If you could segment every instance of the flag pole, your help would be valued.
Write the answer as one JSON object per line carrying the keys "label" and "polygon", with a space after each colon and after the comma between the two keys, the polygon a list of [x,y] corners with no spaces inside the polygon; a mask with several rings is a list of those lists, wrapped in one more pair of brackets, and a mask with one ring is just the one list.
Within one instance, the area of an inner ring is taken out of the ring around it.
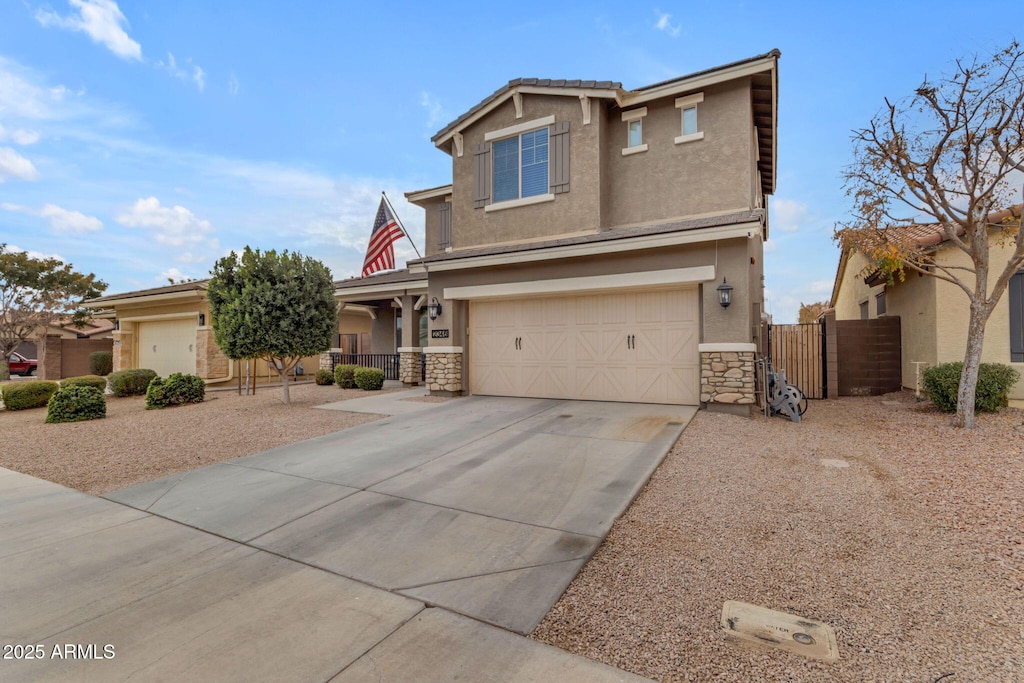
{"label": "flag pole", "polygon": [[384,191],[382,191],[382,196],[387,204],[392,214],[395,218],[404,235],[408,238],[419,258],[423,258],[418,249],[415,243],[412,239],[401,220]]}

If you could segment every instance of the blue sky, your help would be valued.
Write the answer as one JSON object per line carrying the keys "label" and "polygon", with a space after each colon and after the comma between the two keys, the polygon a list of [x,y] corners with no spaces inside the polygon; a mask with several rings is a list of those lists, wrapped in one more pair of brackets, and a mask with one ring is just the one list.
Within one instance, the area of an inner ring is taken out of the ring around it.
{"label": "blue sky", "polygon": [[[859,2],[855,3],[586,3],[581,5],[461,3],[194,1],[159,3],[130,0],[3,0],[0,4],[0,241],[24,250],[60,257],[110,283],[108,293],[158,286],[171,277],[206,277],[216,258],[245,246],[297,250],[324,261],[337,279],[358,274],[381,189],[387,191],[417,244],[423,245],[423,211],[404,202],[402,192],[449,183],[450,158],[430,144],[430,135],[513,77],[614,79],[630,89],[780,48],[780,94],[777,190],[769,201],[772,233],[765,259],[768,308],[778,322],[794,322],[799,303],[829,298],[838,255],[830,234],[849,207],[840,176],[851,155],[850,130],[867,123],[886,98],[905,97],[927,75],[939,75],[954,58],[1005,46],[1024,25],[1024,3]],[[414,255],[408,244],[399,244],[399,262]]]}

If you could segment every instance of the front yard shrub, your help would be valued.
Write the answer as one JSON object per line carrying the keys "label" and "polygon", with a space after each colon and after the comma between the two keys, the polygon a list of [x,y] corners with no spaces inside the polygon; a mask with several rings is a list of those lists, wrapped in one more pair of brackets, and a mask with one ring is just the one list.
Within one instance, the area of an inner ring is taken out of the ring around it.
{"label": "front yard shrub", "polygon": [[178,373],[173,373],[165,380],[156,376],[150,383],[146,393],[146,409],[158,409],[171,406],[202,402],[205,397],[205,382],[199,377],[195,375]]}
{"label": "front yard shrub", "polygon": [[113,359],[112,352],[108,351],[97,351],[89,354],[89,371],[91,375],[106,376],[112,372],[113,366]]}
{"label": "front yard shrub", "polygon": [[355,365],[344,364],[335,366],[334,371],[335,381],[338,386],[343,389],[355,387],[354,372],[359,366]]}
{"label": "front yard shrub", "polygon": [[83,376],[67,378],[60,381],[60,387],[63,388],[73,386],[88,386],[93,387],[103,392],[107,385],[107,378],[95,375],[87,375]]}
{"label": "front yard shrub", "polygon": [[382,389],[385,379],[385,375],[384,371],[376,368],[359,367],[354,372],[354,381],[356,386],[363,390],[373,391]]}
{"label": "front yard shrub", "polygon": [[[975,409],[980,412],[995,412],[1008,405],[1009,391],[1019,378],[1021,373],[1008,365],[993,363],[981,363],[979,371],[975,402]],[[956,412],[960,377],[962,370],[962,362],[951,362],[934,366],[925,370],[923,374],[925,388],[932,403],[945,412]]]}
{"label": "front yard shrub", "polygon": [[109,385],[114,395],[121,397],[145,395],[150,382],[158,376],[155,371],[147,369],[130,369],[113,373],[108,376]]}
{"label": "front yard shrub", "polygon": [[327,386],[335,384],[335,376],[331,371],[324,369],[318,369],[315,375],[315,384],[322,386]]}
{"label": "front yard shrub", "polygon": [[47,381],[30,381],[5,384],[2,388],[2,397],[7,410],[20,410],[44,407],[59,388],[57,382]]}
{"label": "front yard shrub", "polygon": [[106,403],[102,390],[90,385],[73,385],[62,387],[50,398],[45,423],[59,423],[83,421],[102,418],[106,416]]}

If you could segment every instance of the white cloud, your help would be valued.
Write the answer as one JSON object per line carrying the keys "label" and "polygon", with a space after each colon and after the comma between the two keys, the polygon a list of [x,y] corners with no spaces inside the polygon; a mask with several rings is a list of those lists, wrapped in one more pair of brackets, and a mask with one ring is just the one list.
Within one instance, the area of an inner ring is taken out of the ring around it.
{"label": "white cloud", "polygon": [[164,70],[175,78],[186,82],[190,80],[196,85],[197,89],[202,93],[205,88],[205,82],[206,72],[198,65],[193,63],[191,58],[186,58],[186,65],[191,68],[191,72],[186,68],[179,66],[173,53],[167,52],[167,62],[159,60],[155,63],[157,67]]}
{"label": "white cloud", "polygon": [[15,178],[25,180],[35,180],[39,178],[39,173],[31,161],[23,157],[9,147],[0,147],[0,184],[10,178]]}
{"label": "white cloud", "polygon": [[654,27],[658,30],[662,31],[673,37],[678,37],[680,34],[682,29],[681,24],[671,24],[671,14],[661,12],[656,10],[655,12],[658,17]]}
{"label": "white cloud", "polygon": [[26,252],[30,258],[37,259],[55,259],[63,263],[67,263],[68,261],[58,254],[44,254],[44,253],[32,250],[25,250],[13,244],[8,244],[2,249],[3,253],[13,253]]}
{"label": "white cloud", "polygon": [[769,240],[763,243],[763,250],[765,254],[774,253],[778,251],[778,242],[771,240]]}
{"label": "white cloud", "polygon": [[205,72],[199,65],[193,65],[193,72],[192,79],[196,84],[199,91],[203,93],[205,86]]}
{"label": "white cloud", "polygon": [[47,219],[55,232],[62,234],[82,234],[102,230],[103,224],[99,219],[79,212],[66,209],[53,204],[46,204],[40,209],[8,203],[0,205],[5,210],[18,212],[41,217]]}
{"label": "white cloud", "polygon": [[178,269],[172,267],[165,271],[161,272],[157,279],[163,282],[170,280],[177,282],[196,279],[191,275],[185,273]]}
{"label": "white cloud", "polygon": [[234,96],[238,95],[240,90],[240,83],[237,77],[232,73],[229,78],[228,83],[228,91],[229,95]]}
{"label": "white cloud", "polygon": [[155,196],[144,199],[140,199],[127,211],[116,217],[117,222],[127,227],[144,228],[150,231],[154,240],[159,244],[171,247],[177,247],[203,245],[215,246],[217,241],[206,236],[214,231],[209,221],[200,219],[183,206],[163,207]]}
{"label": "white cloud", "polygon": [[141,45],[129,37],[123,26],[128,24],[126,18],[114,0],[68,0],[71,7],[78,11],[66,16],[62,16],[51,10],[37,10],[36,18],[42,26],[55,26],[74,31],[84,32],[95,42],[102,44],[120,58],[134,60],[142,60]]}
{"label": "white cloud", "polygon": [[435,96],[427,92],[421,92],[419,104],[427,110],[427,127],[433,130],[446,123],[449,119],[445,112],[441,103]]}
{"label": "white cloud", "polygon": [[33,144],[40,139],[40,135],[37,131],[24,129],[7,130],[3,125],[0,125],[0,142],[10,140],[17,144],[25,146]]}
{"label": "white cloud", "polygon": [[782,198],[776,198],[770,205],[771,217],[771,226],[784,232],[795,232],[806,222],[808,211],[808,205],[798,201]]}

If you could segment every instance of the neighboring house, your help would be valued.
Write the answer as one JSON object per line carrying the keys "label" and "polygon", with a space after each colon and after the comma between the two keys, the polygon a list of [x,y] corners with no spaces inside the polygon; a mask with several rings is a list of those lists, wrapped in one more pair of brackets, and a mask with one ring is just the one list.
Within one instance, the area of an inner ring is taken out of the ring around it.
{"label": "neighboring house", "polygon": [[37,358],[39,354],[38,340],[46,336],[64,339],[111,339],[114,326],[110,320],[94,318],[84,322],[80,327],[74,324],[68,316],[57,320],[44,328],[40,328],[32,336],[17,347],[16,352],[28,358]]}
{"label": "neighboring house", "polygon": [[[85,307],[102,312],[97,314],[114,320],[113,339],[114,370],[148,368],[165,377],[174,372],[195,374],[212,384],[237,380],[239,372],[244,373],[243,366],[229,361],[216,345],[206,294],[208,279],[100,297],[85,302]],[[259,378],[273,381],[279,377],[263,362],[252,367],[252,372]],[[308,375],[316,371],[319,360],[316,356],[303,360],[303,368]]]}
{"label": "neighboring house", "polygon": [[[369,277],[338,289],[341,300],[362,304],[390,298],[404,311],[433,307],[426,356],[427,384],[431,391],[697,405],[744,413],[754,401],[754,362],[763,302],[763,243],[768,237],[766,198],[776,187],[777,50],[764,55],[633,90],[609,81],[517,79],[509,82],[437,133],[431,140],[452,159],[452,184],[405,195],[426,211],[426,253],[393,283]],[[409,325],[398,344],[410,374],[420,351],[419,326]],[[720,306],[718,289],[726,277],[732,289],[731,307]],[[354,292],[366,286],[366,299]]]}
{"label": "neighboring house", "polygon": [[[969,313],[969,299],[958,286],[906,269],[904,281],[896,277],[890,284],[868,268],[869,262],[862,253],[844,249],[840,258],[831,301],[837,320],[872,319],[882,316],[899,316],[902,342],[902,385],[908,388],[916,387],[916,362],[932,365],[953,361],[962,361],[965,354]],[[1024,270],[1014,276],[988,321],[981,361],[1010,364],[1024,374]],[[951,266],[971,266],[970,258],[948,240],[940,224],[901,225],[888,228],[928,248],[935,263]],[[1003,270],[1012,250],[1012,245],[993,236],[990,247],[990,283]],[[1021,206],[989,216],[990,222],[999,223],[1004,216],[1020,218]],[[1018,382],[1011,392],[1012,400],[1024,402],[1024,382]]]}

